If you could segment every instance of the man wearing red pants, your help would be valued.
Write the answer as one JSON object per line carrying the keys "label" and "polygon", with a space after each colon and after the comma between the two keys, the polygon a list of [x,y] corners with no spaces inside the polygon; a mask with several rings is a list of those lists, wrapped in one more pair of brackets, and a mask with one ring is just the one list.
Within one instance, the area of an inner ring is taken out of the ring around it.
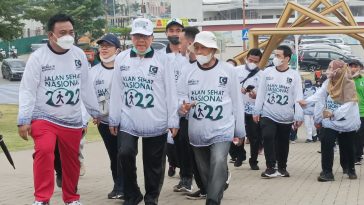
{"label": "man wearing red pants", "polygon": [[48,37],[49,41],[48,45],[40,48],[31,55],[27,63],[25,71],[20,85],[18,122],[19,134],[24,140],[28,140],[28,134],[33,138],[35,151],[33,155],[34,161],[33,166],[35,195],[35,201],[32,205],[48,205],[54,189],[54,152],[56,140],[58,143],[62,165],[63,178],[62,183],[63,199],[66,205],[80,205],[79,198],[81,197],[76,193],[76,189],[79,177],[80,163],[78,158],[80,141],[82,137],[82,124],[81,99],[90,115],[97,118],[99,114],[97,110],[98,106],[95,94],[90,88],[91,86],[88,75],[88,64],[87,59],[82,50],[74,46],[74,38],[73,21],[69,16],[62,14],[57,14],[49,19],[48,25]]}

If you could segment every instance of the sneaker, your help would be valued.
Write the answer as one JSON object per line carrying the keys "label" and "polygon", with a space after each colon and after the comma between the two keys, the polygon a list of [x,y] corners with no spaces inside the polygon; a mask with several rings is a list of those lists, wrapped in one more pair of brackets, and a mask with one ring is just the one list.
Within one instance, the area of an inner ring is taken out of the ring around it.
{"label": "sneaker", "polygon": [[305,143],[310,143],[314,141],[310,139],[306,139]]}
{"label": "sneaker", "polygon": [[194,200],[201,200],[206,199],[206,194],[201,193],[201,190],[198,190],[198,191],[191,193],[187,194],[186,197],[187,199]]}
{"label": "sneaker", "polygon": [[180,184],[178,184],[173,187],[173,191],[176,192],[186,192],[191,193],[192,191],[192,179],[186,178],[181,178],[180,182],[178,183]]}
{"label": "sneaker", "polygon": [[234,167],[238,167],[242,166],[243,162],[243,160],[239,158],[234,162]]}
{"label": "sneaker", "polygon": [[235,163],[236,159],[237,158],[231,158],[229,161],[229,163]]}
{"label": "sneaker", "polygon": [[328,173],[329,172],[321,172],[319,178],[318,176],[318,181],[321,182],[334,181],[334,176],[332,172]]}
{"label": "sneaker", "polygon": [[49,202],[43,202],[35,201],[35,203],[34,201],[32,205],[49,205]]}
{"label": "sneaker", "polygon": [[357,160],[355,163],[355,165],[361,165],[361,163],[362,165],[361,160]]}
{"label": "sneaker", "polygon": [[230,181],[231,181],[231,176],[232,176],[230,171],[228,169],[228,177],[226,181],[224,191],[228,189]]}
{"label": "sneaker", "polygon": [[289,142],[292,144],[296,144],[296,141],[293,140]]}
{"label": "sneaker", "polygon": [[288,171],[284,168],[285,169],[278,169],[278,174],[282,177],[290,177],[290,175]]}
{"label": "sneaker", "polygon": [[122,192],[118,192],[118,191],[113,190],[108,194],[107,198],[108,196],[108,199],[124,199],[124,194]]}
{"label": "sneaker", "polygon": [[267,168],[263,173],[262,171],[261,177],[266,178],[273,178],[279,176],[279,174],[277,170],[273,168]]}
{"label": "sneaker", "polygon": [[86,172],[85,165],[86,164],[82,163],[80,165],[80,176],[84,176]]}
{"label": "sneaker", "polygon": [[77,200],[78,201],[68,202],[70,203],[65,203],[65,205],[82,205],[82,203],[81,202]]}
{"label": "sneaker", "polygon": [[124,201],[123,205],[138,205],[143,199],[143,195],[139,193],[139,196],[134,198],[130,198]]}
{"label": "sneaker", "polygon": [[62,186],[62,176],[61,175],[57,175],[56,178],[56,183],[57,187],[61,188]]}
{"label": "sneaker", "polygon": [[176,168],[172,166],[169,166],[168,172],[168,176],[171,177],[173,177],[175,175],[176,171],[175,170]]}

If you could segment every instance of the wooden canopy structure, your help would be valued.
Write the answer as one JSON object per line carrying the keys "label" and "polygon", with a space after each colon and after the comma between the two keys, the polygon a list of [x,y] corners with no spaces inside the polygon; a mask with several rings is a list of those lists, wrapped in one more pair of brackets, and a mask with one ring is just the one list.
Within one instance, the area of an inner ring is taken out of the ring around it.
{"label": "wooden canopy structure", "polygon": [[[364,27],[358,26],[347,3],[343,0],[333,5],[329,0],[314,0],[308,8],[294,2],[288,2],[275,28],[254,28],[249,30],[249,48],[259,48],[264,49],[263,55],[259,65],[262,69],[266,64],[273,50],[289,35],[312,34],[346,34],[359,41],[364,49]],[[246,56],[247,56],[248,50],[246,50],[233,58],[238,62],[243,63]],[[301,15],[290,25],[287,24],[290,17],[296,10]],[[307,27],[312,21],[317,21],[325,26],[318,27]],[[260,43],[258,41],[260,35],[270,35],[269,39]],[[327,17],[331,13],[339,19],[340,23],[334,21]],[[316,10],[321,4],[324,8],[319,14]]]}

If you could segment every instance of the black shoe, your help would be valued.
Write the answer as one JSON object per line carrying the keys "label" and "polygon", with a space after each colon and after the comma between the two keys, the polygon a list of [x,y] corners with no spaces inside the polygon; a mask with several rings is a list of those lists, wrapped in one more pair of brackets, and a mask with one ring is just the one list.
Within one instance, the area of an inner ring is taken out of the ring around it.
{"label": "black shoe", "polygon": [[229,162],[230,163],[235,163],[236,159],[237,158],[231,158]]}
{"label": "black shoe", "polygon": [[201,190],[198,190],[198,191],[191,193],[187,194],[186,197],[187,199],[194,200],[199,200],[206,199],[206,195],[205,193],[201,193]]}
{"label": "black shoe", "polygon": [[318,135],[316,135],[312,137],[314,143],[315,142],[318,140]]}
{"label": "black shoe", "polygon": [[252,170],[259,170],[260,169],[258,165],[257,166],[257,162],[249,162],[251,169]]}
{"label": "black shoe", "polygon": [[175,170],[176,168],[172,166],[169,166],[168,172],[168,176],[171,177],[173,177],[175,175],[176,171]]}
{"label": "black shoe", "polygon": [[262,171],[261,177],[266,178],[274,178],[280,176],[278,172],[273,168],[267,168],[263,173]]}
{"label": "black shoe", "polygon": [[61,188],[62,186],[62,176],[58,175],[56,177],[56,183],[57,187]]}
{"label": "black shoe", "polygon": [[281,168],[283,169],[278,169],[278,174],[282,177],[290,177],[290,175],[288,171],[284,168],[285,169]]}
{"label": "black shoe", "polygon": [[314,141],[310,139],[306,139],[305,143],[310,143]]}
{"label": "black shoe", "polygon": [[318,176],[318,181],[321,182],[334,181],[334,177],[332,172],[321,172],[319,178]]}
{"label": "black shoe", "polygon": [[244,161],[240,158],[238,158],[234,163],[234,167],[238,167],[242,166],[243,162]]}
{"label": "black shoe", "polygon": [[357,175],[356,174],[355,169],[352,169],[348,171],[349,180],[350,179],[357,179]]}
{"label": "black shoe", "polygon": [[361,165],[362,164],[361,159],[359,159],[355,161],[355,165]]}
{"label": "black shoe", "polygon": [[119,191],[112,190],[108,195],[108,199],[124,199],[124,194],[121,192],[117,192]]}
{"label": "black shoe", "polygon": [[143,199],[143,195],[140,194],[138,197],[130,198],[125,200],[123,204],[124,205],[138,205]]}

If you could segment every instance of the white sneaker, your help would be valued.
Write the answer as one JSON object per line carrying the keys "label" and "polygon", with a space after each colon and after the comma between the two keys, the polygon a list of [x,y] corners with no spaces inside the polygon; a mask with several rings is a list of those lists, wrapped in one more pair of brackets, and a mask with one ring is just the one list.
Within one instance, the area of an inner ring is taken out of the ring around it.
{"label": "white sneaker", "polygon": [[72,201],[74,202],[66,203],[64,204],[66,205],[81,205],[83,204],[79,201]]}
{"label": "white sneaker", "polygon": [[47,202],[34,201],[32,205],[49,205],[49,203]]}
{"label": "white sneaker", "polygon": [[86,164],[82,163],[80,165],[80,176],[84,176],[86,172],[85,165]]}

